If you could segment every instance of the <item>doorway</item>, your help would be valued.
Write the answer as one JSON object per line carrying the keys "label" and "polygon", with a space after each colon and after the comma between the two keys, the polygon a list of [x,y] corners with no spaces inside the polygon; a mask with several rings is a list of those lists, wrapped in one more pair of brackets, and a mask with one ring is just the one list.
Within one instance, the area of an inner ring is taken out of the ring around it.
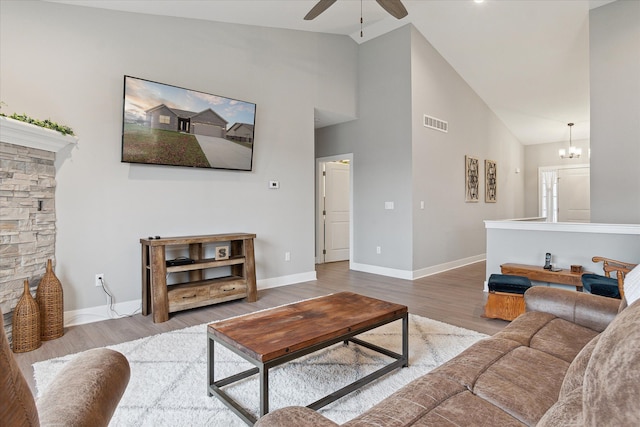
{"label": "doorway", "polygon": [[583,165],[560,166],[539,168],[539,212],[541,217],[546,217],[548,222],[577,222],[586,223],[590,222],[590,165]]}
{"label": "doorway", "polygon": [[329,262],[352,260],[353,234],[352,223],[353,219],[352,210],[352,183],[353,155],[349,154],[317,159],[316,187],[317,191],[316,212],[316,264]]}

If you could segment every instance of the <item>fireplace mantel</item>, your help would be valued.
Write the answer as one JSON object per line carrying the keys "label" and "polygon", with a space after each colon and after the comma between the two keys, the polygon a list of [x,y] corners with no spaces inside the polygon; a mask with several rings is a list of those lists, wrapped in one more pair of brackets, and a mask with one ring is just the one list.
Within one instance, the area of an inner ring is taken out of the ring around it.
{"label": "fireplace mantel", "polygon": [[3,315],[6,335],[10,338],[12,329],[12,313],[23,292],[23,283],[26,278],[32,288],[37,287],[45,271],[45,266],[48,259],[55,260],[56,214],[55,209],[56,170],[55,159],[65,147],[71,147],[77,143],[78,138],[20,121],[0,116],[0,157],[3,161],[0,170],[0,185],[3,193],[0,202],[0,251],[3,263],[0,273],[0,308]]}
{"label": "fireplace mantel", "polygon": [[38,149],[56,153],[68,145],[77,143],[78,138],[70,135],[64,135],[56,131],[20,121],[0,116],[0,142],[26,147]]}

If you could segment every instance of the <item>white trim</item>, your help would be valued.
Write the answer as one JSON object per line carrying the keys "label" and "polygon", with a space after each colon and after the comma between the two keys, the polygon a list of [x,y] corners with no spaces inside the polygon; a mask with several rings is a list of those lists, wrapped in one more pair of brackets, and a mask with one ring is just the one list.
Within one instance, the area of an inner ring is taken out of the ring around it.
{"label": "white trim", "polygon": [[416,279],[440,273],[467,265],[483,261],[486,259],[486,254],[482,254],[470,257],[449,262],[424,268],[413,272],[413,279]]}
{"label": "white trim", "polygon": [[412,280],[413,275],[411,271],[401,270],[383,267],[372,265],[350,262],[350,269],[358,271],[380,275],[390,277],[408,280]]}
{"label": "white trim", "polygon": [[275,278],[263,279],[257,281],[257,286],[258,290],[272,288],[316,280],[317,276],[315,271],[309,271],[311,272],[300,273],[292,275],[276,277]]}
{"label": "white trim", "polygon": [[352,270],[352,261],[354,257],[353,249],[354,245],[354,221],[353,212],[354,202],[353,204],[354,188],[353,182],[354,176],[354,158],[353,153],[348,153],[344,154],[316,158],[316,181],[315,185],[316,197],[315,216],[316,240],[315,244],[316,252],[316,264],[324,263],[325,258],[321,252],[323,248],[321,244],[322,237],[320,231],[320,217],[322,210],[322,185],[321,181],[322,171],[322,167],[323,163],[345,160],[349,161],[349,242],[349,266]]}
{"label": "white trim", "polygon": [[96,322],[106,320],[125,317],[138,313],[141,309],[141,299],[133,300],[114,304],[114,310],[121,314],[119,315],[110,313],[109,309],[107,304],[76,310],[64,311],[64,326],[66,327]]}
{"label": "white trim", "polygon": [[485,220],[485,229],[492,229],[519,230],[541,231],[564,232],[596,233],[601,234],[617,234],[640,235],[640,224],[612,224],[590,223],[573,223],[561,222],[555,223],[531,221],[505,220],[500,221],[492,220]]}
{"label": "white trim", "polygon": [[[107,304],[76,310],[65,311],[64,315],[65,323],[65,327],[79,325],[112,319],[126,317],[140,312],[141,308],[141,299],[138,299],[114,304],[114,310],[120,314],[111,313]],[[257,284],[258,289],[266,289],[298,283],[312,281],[316,280],[316,271],[268,279],[259,280]]]}
{"label": "white trim", "polygon": [[428,267],[413,271],[409,271],[389,268],[372,265],[356,263],[351,263],[350,269],[358,271],[407,280],[413,280],[432,275],[467,265],[486,260],[486,253],[474,256],[452,261],[445,263]]}
{"label": "white trim", "polygon": [[69,144],[76,144],[79,138],[69,135],[64,135],[59,132],[24,122],[0,116],[0,141],[5,143],[53,152],[57,152]]}

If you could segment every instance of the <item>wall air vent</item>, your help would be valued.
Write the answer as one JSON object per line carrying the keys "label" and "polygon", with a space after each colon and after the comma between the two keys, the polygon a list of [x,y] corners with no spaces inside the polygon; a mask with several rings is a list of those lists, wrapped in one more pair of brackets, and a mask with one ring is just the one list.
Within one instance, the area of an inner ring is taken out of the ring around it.
{"label": "wall air vent", "polygon": [[434,129],[439,131],[447,133],[448,131],[448,122],[426,115],[424,115],[424,126],[428,128]]}

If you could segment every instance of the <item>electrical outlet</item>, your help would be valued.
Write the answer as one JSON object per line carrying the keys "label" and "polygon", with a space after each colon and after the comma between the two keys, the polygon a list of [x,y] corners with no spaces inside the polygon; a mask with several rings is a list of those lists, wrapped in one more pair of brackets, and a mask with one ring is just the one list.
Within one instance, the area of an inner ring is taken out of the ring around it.
{"label": "electrical outlet", "polygon": [[291,257],[290,256],[290,252],[285,252],[285,261],[290,261]]}
{"label": "electrical outlet", "polygon": [[100,273],[95,275],[95,286],[98,287],[102,287],[104,279],[104,274],[102,273]]}

